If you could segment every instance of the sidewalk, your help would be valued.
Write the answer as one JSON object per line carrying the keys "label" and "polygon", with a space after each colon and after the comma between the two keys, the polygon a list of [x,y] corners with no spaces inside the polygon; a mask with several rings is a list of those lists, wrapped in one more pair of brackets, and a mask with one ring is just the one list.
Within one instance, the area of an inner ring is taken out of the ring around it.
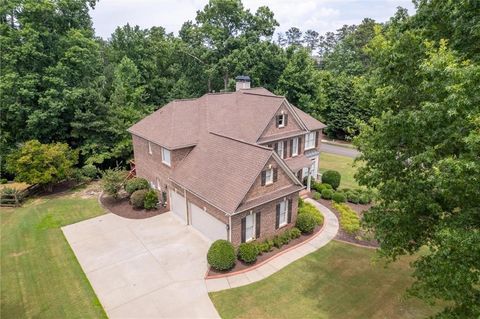
{"label": "sidewalk", "polygon": [[257,268],[235,275],[226,276],[221,278],[205,279],[207,291],[212,292],[243,286],[259,281],[275,273],[291,263],[311,253],[324,246],[334,238],[338,231],[339,225],[337,217],[328,208],[309,198],[304,200],[312,204],[317,207],[324,217],[324,226],[320,233],[315,237],[309,241],[301,244],[293,249],[283,254],[277,256]]}

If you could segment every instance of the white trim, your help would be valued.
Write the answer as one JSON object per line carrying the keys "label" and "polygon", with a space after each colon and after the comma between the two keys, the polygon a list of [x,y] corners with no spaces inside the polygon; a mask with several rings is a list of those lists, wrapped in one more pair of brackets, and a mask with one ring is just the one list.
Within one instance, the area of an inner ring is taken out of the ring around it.
{"label": "white trim", "polygon": [[277,117],[281,117],[281,125],[279,122],[278,127],[279,128],[284,128],[286,126],[285,123],[285,115],[283,111],[282,112],[279,116],[278,114]]}
{"label": "white trim", "polygon": [[[265,185],[269,185],[273,184],[273,168],[271,168],[265,171]],[[267,173],[269,173],[270,174],[268,180],[267,177]]]}
{"label": "white trim", "polygon": [[147,140],[148,146],[148,154],[151,155],[152,155],[152,151],[151,142]]}
{"label": "white trim", "polygon": [[[317,135],[316,136],[317,132],[316,131],[312,131],[305,134],[305,137],[304,150],[308,150],[316,148],[315,147],[315,143]],[[307,141],[311,144],[313,140],[313,145],[310,146],[309,144],[307,147]],[[313,133],[313,139],[310,140],[309,137],[310,135],[311,137]]]}
{"label": "white trim", "polygon": [[[294,137],[293,139],[292,137],[292,147],[291,154],[292,152],[292,157],[300,155],[299,154],[299,139],[298,137]],[[295,152],[293,151],[294,149],[296,150]]]}
{"label": "white trim", "polygon": [[[284,146],[284,141],[281,141],[277,142],[277,154],[282,158],[284,158],[285,151]],[[281,148],[281,152],[280,154],[280,150]]]}
{"label": "white trim", "polygon": [[[280,206],[279,223],[279,228],[283,227],[288,224],[288,203],[285,197],[284,200],[280,202]],[[284,219],[285,219],[283,223],[280,223],[280,221],[282,214],[284,215]],[[284,205],[283,213],[282,211],[282,205]]]}
{"label": "white trim", "polygon": [[[245,242],[249,242],[255,240],[255,217],[251,210],[250,213],[245,216]],[[247,231],[248,225],[247,227],[247,222],[250,217],[251,219],[251,224],[252,222],[251,229],[251,236],[247,238]]]}
{"label": "white trim", "polygon": [[[163,147],[162,146],[161,151],[162,163],[168,166],[171,166],[171,151]],[[168,155],[168,161],[166,160],[165,151]]]}

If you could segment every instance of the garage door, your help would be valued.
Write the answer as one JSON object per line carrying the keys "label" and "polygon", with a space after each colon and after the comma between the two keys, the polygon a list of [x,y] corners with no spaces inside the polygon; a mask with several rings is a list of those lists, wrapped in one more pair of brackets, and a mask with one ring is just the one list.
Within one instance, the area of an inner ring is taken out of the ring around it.
{"label": "garage door", "polygon": [[227,230],[226,225],[202,209],[192,203],[189,203],[190,207],[191,217],[191,223],[193,227],[194,227],[202,233],[208,238],[213,241],[219,239],[227,239]]}
{"label": "garage door", "polygon": [[171,200],[170,207],[171,211],[179,217],[180,217],[183,222],[184,220],[185,224],[187,224],[186,219],[186,202],[184,197],[176,192],[172,190],[170,190],[170,202]]}

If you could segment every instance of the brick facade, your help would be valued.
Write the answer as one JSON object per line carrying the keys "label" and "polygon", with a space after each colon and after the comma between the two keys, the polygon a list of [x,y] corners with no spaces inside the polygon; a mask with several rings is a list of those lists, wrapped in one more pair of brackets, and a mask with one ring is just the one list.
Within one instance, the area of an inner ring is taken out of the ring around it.
{"label": "brick facade", "polygon": [[[302,129],[297,122],[297,121],[284,104],[282,104],[277,112],[273,118],[272,118],[262,134],[261,138],[267,138],[276,134],[289,132],[302,131]],[[276,127],[276,116],[283,113],[288,115],[287,125],[281,128]]]}

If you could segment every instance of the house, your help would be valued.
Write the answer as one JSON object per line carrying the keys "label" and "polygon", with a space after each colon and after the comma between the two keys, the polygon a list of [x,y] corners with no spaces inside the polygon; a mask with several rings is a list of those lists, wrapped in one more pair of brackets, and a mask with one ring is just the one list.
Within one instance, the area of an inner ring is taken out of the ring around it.
{"label": "house", "polygon": [[308,176],[317,176],[319,149],[323,129],[325,125],[293,106],[282,96],[277,96],[263,88],[250,88],[250,78],[237,76],[237,88],[235,92],[206,94],[196,99],[174,100],[128,129],[132,136],[137,177],[147,178],[154,188],[166,195],[170,210],[186,224],[191,225],[211,240],[226,239],[236,245],[256,239],[268,238],[295,224],[300,190],[305,188],[301,181]]}

